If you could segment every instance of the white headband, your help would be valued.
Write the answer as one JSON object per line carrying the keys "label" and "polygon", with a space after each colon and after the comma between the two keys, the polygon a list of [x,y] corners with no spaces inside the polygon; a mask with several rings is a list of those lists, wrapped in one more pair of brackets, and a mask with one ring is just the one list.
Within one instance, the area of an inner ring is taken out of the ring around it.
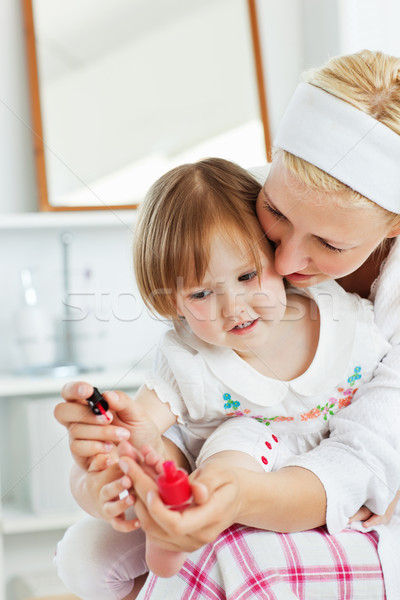
{"label": "white headband", "polygon": [[274,146],[285,150],[313,164],[367,198],[391,212],[400,214],[400,135],[360,110],[315,86],[302,82],[297,88],[280,123]]}

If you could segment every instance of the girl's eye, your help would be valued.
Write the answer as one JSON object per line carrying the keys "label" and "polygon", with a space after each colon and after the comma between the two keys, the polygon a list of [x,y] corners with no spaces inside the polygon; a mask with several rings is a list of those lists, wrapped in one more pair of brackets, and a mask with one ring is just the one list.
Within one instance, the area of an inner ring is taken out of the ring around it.
{"label": "girl's eye", "polygon": [[339,253],[343,252],[346,250],[338,248],[331,245],[322,239],[320,239],[320,242],[323,246],[325,248],[329,251]]}
{"label": "girl's eye", "polygon": [[190,295],[190,299],[195,300],[202,300],[208,297],[212,292],[209,290],[201,290]]}
{"label": "girl's eye", "polygon": [[257,277],[257,271],[253,271],[243,275],[238,278],[239,281],[249,281]]}
{"label": "girl's eye", "polygon": [[264,202],[263,206],[265,210],[266,210],[272,215],[278,218],[283,219],[285,218],[284,215],[283,215],[277,211],[265,201]]}

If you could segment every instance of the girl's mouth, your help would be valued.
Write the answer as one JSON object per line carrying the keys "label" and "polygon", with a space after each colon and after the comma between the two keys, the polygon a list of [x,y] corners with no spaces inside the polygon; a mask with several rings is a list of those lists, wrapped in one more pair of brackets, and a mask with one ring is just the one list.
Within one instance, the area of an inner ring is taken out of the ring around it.
{"label": "girl's mouth", "polygon": [[234,327],[230,330],[230,332],[238,335],[243,335],[252,331],[255,327],[259,319],[257,317],[257,319],[246,321],[239,324]]}

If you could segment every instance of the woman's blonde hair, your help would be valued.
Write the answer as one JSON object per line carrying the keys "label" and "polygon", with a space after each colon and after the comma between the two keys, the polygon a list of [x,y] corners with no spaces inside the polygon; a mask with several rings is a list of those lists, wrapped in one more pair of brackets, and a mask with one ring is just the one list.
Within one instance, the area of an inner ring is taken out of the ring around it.
{"label": "woman's blonde hair", "polygon": [[176,293],[182,287],[198,285],[203,279],[209,263],[211,243],[215,234],[219,235],[242,250],[244,255],[248,253],[260,273],[260,253],[272,252],[256,217],[255,206],[261,186],[248,172],[237,165],[222,159],[210,158],[191,164],[187,164],[174,168],[156,181],[150,189],[141,207],[135,232],[134,251],[134,269],[140,293],[148,308],[159,315],[168,318],[177,318],[175,303]]}
{"label": "woman's blonde hair", "polygon": [[[335,57],[331,59],[322,67],[308,71],[303,74],[303,80],[345,101],[379,121],[400,135],[400,58],[387,55],[381,52],[375,52],[364,50],[355,54]],[[400,216],[385,210],[320,169],[302,159],[282,150],[277,151],[282,154],[285,166],[310,188],[330,192],[345,193],[341,195],[343,205],[373,206],[382,211],[382,215],[387,224],[392,227],[400,225]]]}

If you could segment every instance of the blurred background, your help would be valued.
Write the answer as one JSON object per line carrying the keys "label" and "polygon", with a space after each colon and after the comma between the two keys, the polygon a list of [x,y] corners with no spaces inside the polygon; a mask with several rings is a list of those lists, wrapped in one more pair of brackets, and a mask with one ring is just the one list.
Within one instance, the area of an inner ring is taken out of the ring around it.
{"label": "blurred background", "polygon": [[52,416],[64,382],[78,377],[104,389],[123,389],[134,394],[151,362],[158,340],[167,325],[147,313],[140,299],[132,272],[131,247],[136,214],[132,206],[139,205],[152,181],[175,164],[213,155],[229,158],[247,168],[264,164],[280,118],[304,70],[321,64],[334,55],[370,48],[400,55],[400,4],[395,0],[145,0],[2,0],[0,7],[0,387],[0,600],[59,598],[68,593],[57,579],[52,563],[56,543],[67,526],[81,516],[68,490],[68,474],[71,462],[66,435]]}

